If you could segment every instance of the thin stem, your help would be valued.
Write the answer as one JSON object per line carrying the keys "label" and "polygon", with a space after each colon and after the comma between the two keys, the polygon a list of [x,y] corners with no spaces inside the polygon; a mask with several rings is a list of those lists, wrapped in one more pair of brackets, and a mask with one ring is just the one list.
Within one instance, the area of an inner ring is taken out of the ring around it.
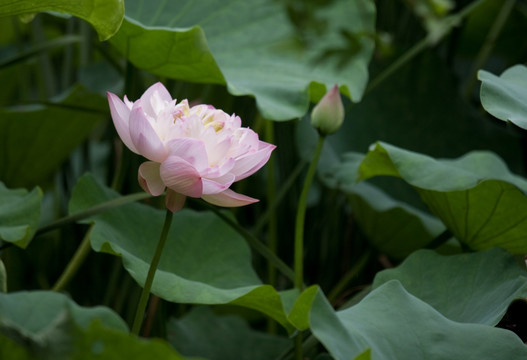
{"label": "thin stem", "polygon": [[[425,49],[439,41],[439,39],[435,42],[431,42],[430,38],[427,36],[413,46],[396,60],[386,69],[377,76],[376,78],[371,81],[365,91],[366,94],[371,91],[387,78]],[[468,15],[486,0],[476,0],[464,8],[458,13],[451,16],[450,19],[449,29],[444,31],[441,38],[447,35],[450,29],[456,25],[462,19]],[[443,20],[447,22],[447,19]]]}
{"label": "thin stem", "polygon": [[166,241],[173,217],[173,213],[167,208],[165,220],[160,239],[158,243],[153,257],[151,262],[147,276],[141,295],[137,308],[132,328],[132,334],[138,335],[142,324],[145,311],[157,267],[159,263],[164,246]]}
{"label": "thin stem", "polygon": [[414,45],[407,51],[391,64],[388,68],[383,71],[374,79],[370,82],[365,91],[366,94],[371,91],[391,75],[425,49],[426,49],[429,44],[429,39],[426,37]]}
{"label": "thin stem", "polygon": [[346,287],[350,281],[354,278],[359,274],[366,264],[371,255],[371,251],[367,250],[354,265],[346,273],[328,295],[328,299],[332,304]]}
{"label": "thin stem", "polygon": [[87,232],[78,248],[63,272],[55,284],[52,288],[52,290],[57,292],[63,290],[75,275],[89,253],[91,249],[90,240],[90,236],[93,225]]}
{"label": "thin stem", "polygon": [[485,40],[484,44],[477,55],[466,84],[463,94],[468,99],[472,93],[474,87],[476,83],[477,79],[476,75],[478,70],[482,68],[487,60],[495,44],[497,38],[501,32],[517,0],[507,0],[503,5],[490,30]]}
{"label": "thin stem", "polygon": [[295,338],[294,341],[295,359],[298,360],[303,360],[303,346],[302,348],[303,342],[303,338],[302,333],[298,333]]}
{"label": "thin stem", "polygon": [[58,47],[66,47],[72,44],[77,43],[81,41],[81,37],[74,35],[66,35],[56,39],[39,42],[39,43],[26,50],[19,50],[16,55],[10,57],[4,58],[0,61],[0,69],[4,68],[22,63],[26,60],[35,56],[44,54]]}
{"label": "thin stem", "polygon": [[113,261],[112,270],[110,271],[110,275],[106,284],[106,291],[101,304],[105,306],[110,306],[111,300],[114,298],[115,290],[117,286],[121,272],[122,267],[121,262],[121,258],[115,257]]}
{"label": "thin stem", "polygon": [[454,236],[453,235],[448,229],[446,229],[429,243],[430,244],[427,244],[425,248],[430,249],[434,249],[440,246],[445,243]]}
{"label": "thin stem", "polygon": [[[304,286],[303,273],[303,251],[304,233],[305,217],[308,193],[317,169],[317,164],[321,154],[325,138],[325,136],[319,135],[314,157],[309,167],[304,183],[300,197],[297,212],[295,227],[294,254],[294,269],[295,277],[294,286],[300,291],[302,291]],[[301,332],[295,337],[295,360],[303,360],[303,352],[302,347],[303,337]]]}
{"label": "thin stem", "polygon": [[303,291],[303,251],[304,229],[307,198],[316,170],[318,161],[320,157],[325,137],[320,135],[319,137],[314,157],[311,163],[306,176],[300,197],[296,216],[295,231],[294,254],[294,264],[295,280],[294,285],[299,291]]}
{"label": "thin stem", "polygon": [[290,189],[301,172],[307,163],[302,161],[297,164],[297,165],[288,177],[285,182],[281,183],[279,192],[277,194],[274,202],[270,202],[269,206],[262,216],[260,216],[254,227],[253,231],[255,234],[259,234],[269,220],[273,213],[275,213],[276,209],[287,193]]}
{"label": "thin stem", "polygon": [[[243,236],[249,245],[267,260],[275,266],[279,271],[293,282],[295,277],[293,270],[288,267],[282,260],[257,238],[229,217],[215,207],[201,200],[200,203],[208,208],[212,211],[226,223]],[[192,198],[188,199],[192,201]]]}
{"label": "thin stem", "polygon": [[66,217],[60,219],[42,227],[38,229],[35,236],[36,236],[63,226],[89,217],[111,209],[128,203],[133,202],[151,197],[151,195],[147,193],[142,192],[124,196],[107,201],[96,205],[87,209]]}

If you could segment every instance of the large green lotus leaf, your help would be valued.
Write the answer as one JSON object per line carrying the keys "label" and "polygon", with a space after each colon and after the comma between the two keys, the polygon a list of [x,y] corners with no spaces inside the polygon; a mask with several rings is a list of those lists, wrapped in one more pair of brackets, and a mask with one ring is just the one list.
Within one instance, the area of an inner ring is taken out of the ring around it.
{"label": "large green lotus leaf", "polygon": [[481,102],[485,110],[497,118],[505,121],[509,121],[522,128],[527,130],[527,67],[523,65],[515,65],[505,71],[498,77],[489,72],[482,70],[478,71],[478,79],[482,81],[480,96]]}
{"label": "large green lotus leaf", "polygon": [[21,248],[25,248],[32,239],[37,229],[40,220],[42,193],[41,189],[36,187],[30,192],[25,189],[9,189],[0,181],[0,240],[13,243]]}
{"label": "large green lotus leaf", "polygon": [[322,178],[327,187],[338,189],[348,194],[354,210],[354,218],[368,238],[377,249],[396,259],[403,259],[414,251],[423,247],[445,230],[444,225],[436,218],[403,202],[394,199],[377,187],[365,182],[357,183],[358,169],[364,158],[364,154],[354,153],[347,153],[342,156],[341,162],[324,172]]}
{"label": "large green lotus leaf", "polygon": [[439,160],[420,154],[405,150],[379,141],[371,149],[360,166],[360,180],[382,175],[399,177],[417,189],[421,197],[434,214],[439,217],[456,238],[474,250],[480,250],[500,246],[516,254],[527,254],[527,244],[524,240],[527,233],[527,198],[524,194],[527,190],[527,181],[509,171],[505,163],[493,153],[484,151],[475,151],[457,159]]}
{"label": "large green lotus leaf", "polygon": [[108,107],[107,102],[102,96],[88,92],[79,87],[75,87],[67,96],[56,99],[47,105],[34,104],[0,109],[0,159],[0,180],[10,187],[26,187],[33,186],[42,182],[64,161],[71,152],[86,139],[96,124],[108,116]]}
{"label": "large green lotus leaf", "polygon": [[212,360],[228,360],[232,359],[245,360],[264,360],[278,358],[292,343],[290,339],[253,330],[241,317],[233,316],[216,316],[209,307],[195,307],[181,319],[172,319],[167,323],[168,341],[181,353],[186,356],[200,356]]}
{"label": "large green lotus leaf", "polygon": [[371,359],[411,359],[416,360],[425,359],[429,360],[456,359],[519,359],[527,357],[527,349],[521,340],[512,332],[486,325],[455,322],[446,318],[429,305],[406,291],[399,281],[393,280],[375,289],[358,304],[342,311],[335,312],[318,287],[306,290],[302,295],[312,299],[312,306],[308,314],[300,315],[301,323],[308,323],[313,334],[325,347],[336,360],[354,359],[371,348]]}
{"label": "large green lotus leaf", "polygon": [[527,297],[527,272],[519,266],[513,257],[503,249],[495,248],[486,251],[448,256],[442,256],[430,250],[420,250],[411,255],[397,268],[385,270],[376,275],[373,285],[374,289],[393,279],[400,281],[407,291],[432,306],[446,317],[457,322],[476,323],[495,326],[506,312],[508,307],[513,300]]}
{"label": "large green lotus leaf", "polygon": [[129,328],[118,315],[108,308],[103,307],[85,308],[79,306],[63,294],[47,291],[32,291],[30,292],[0,293],[0,333],[23,345],[26,341],[37,343],[41,342],[41,337],[59,324],[67,314],[71,321],[82,328],[87,328],[92,321],[97,320],[107,328],[127,332]]}
{"label": "large green lotus leaf", "polygon": [[[184,209],[174,214],[174,218],[152,287],[152,292],[166,300],[181,303],[214,304],[225,304],[230,303],[255,309],[267,314],[275,319],[291,331],[291,326],[287,323],[279,293],[268,285],[263,285],[251,266],[251,252],[241,236],[211,212],[198,212]],[[140,285],[144,284],[150,263],[163,226],[164,212],[139,203],[132,203],[107,211],[83,221],[94,224],[91,234],[91,243],[94,250],[121,256],[125,268]],[[85,175],[79,181],[73,192],[70,204],[70,213],[74,214],[87,208],[118,197],[117,193],[100,185],[91,175]]]}
{"label": "large green lotus leaf", "polygon": [[111,42],[136,66],[158,75],[189,81],[227,84],[228,91],[235,95],[251,95],[255,97],[259,109],[266,118],[277,120],[286,120],[301,116],[306,113],[310,99],[316,101],[321,98],[328,86],[338,83],[343,93],[355,101],[361,100],[368,77],[367,67],[375,44],[369,34],[374,34],[375,6],[370,0],[336,1],[317,10],[317,18],[326,24],[322,35],[310,39],[306,46],[301,44],[283,6],[278,2],[265,0],[229,1],[208,0],[197,2],[189,0],[174,1],[152,0],[128,0],[126,4],[126,16],[121,28]]}
{"label": "large green lotus leaf", "polygon": [[123,19],[124,13],[124,0],[41,0],[37,1],[25,0],[20,0],[16,1],[10,0],[0,0],[0,17],[5,16],[31,14],[46,11],[53,11],[70,14],[83,19],[90,23],[98,33],[101,41],[106,40],[118,31]]}
{"label": "large green lotus leaf", "polygon": [[0,358],[18,360],[70,359],[74,360],[89,359],[111,360],[121,358],[140,360],[149,357],[161,359],[179,360],[183,358],[172,349],[168,343],[158,340],[145,340],[129,334],[127,326],[119,316],[111,310],[103,307],[85,308],[77,305],[63,294],[46,291],[35,291],[4,294],[0,294]]}

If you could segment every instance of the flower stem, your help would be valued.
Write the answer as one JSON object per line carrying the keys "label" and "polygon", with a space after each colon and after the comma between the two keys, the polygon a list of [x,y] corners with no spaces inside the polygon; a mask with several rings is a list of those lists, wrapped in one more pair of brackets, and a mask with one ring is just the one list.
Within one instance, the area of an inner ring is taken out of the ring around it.
{"label": "flower stem", "polygon": [[502,7],[495,20],[485,40],[484,44],[478,53],[473,63],[473,65],[463,92],[465,98],[469,99],[477,82],[477,73],[479,69],[483,68],[495,44],[498,37],[502,31],[506,22],[514,7],[516,0],[509,0],[504,2]]}
{"label": "flower stem", "polygon": [[[320,135],[317,144],[314,157],[309,166],[300,197],[297,211],[295,229],[294,254],[294,265],[295,279],[294,283],[295,287],[301,292],[304,286],[303,273],[303,252],[304,230],[307,197],[317,168],[317,164],[321,154],[325,137]],[[296,336],[295,343],[295,360],[303,360],[303,351],[302,349],[303,337],[301,332]]]}
{"label": "flower stem", "polygon": [[93,225],[87,232],[78,248],[63,272],[53,287],[51,291],[61,291],[70,281],[77,272],[79,268],[82,264],[89,253],[91,249],[90,242],[90,236]]}
{"label": "flower stem", "polygon": [[303,291],[303,243],[305,218],[307,199],[308,193],[314,177],[325,138],[324,136],[319,136],[319,137],[314,157],[310,164],[304,183],[300,197],[296,216],[294,250],[294,264],[295,280],[294,285],[299,291]]}
{"label": "flower stem", "polygon": [[173,213],[167,208],[165,220],[160,239],[151,262],[145,283],[141,295],[137,308],[132,328],[132,334],[138,335],[141,327],[145,311],[153,281],[156,270],[159,263],[163,248],[164,248],[173,217]]}

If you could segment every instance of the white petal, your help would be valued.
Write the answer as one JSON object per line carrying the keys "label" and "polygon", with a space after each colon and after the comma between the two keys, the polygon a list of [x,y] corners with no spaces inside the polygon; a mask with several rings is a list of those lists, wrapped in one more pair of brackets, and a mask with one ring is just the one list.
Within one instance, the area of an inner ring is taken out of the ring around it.
{"label": "white petal", "polygon": [[161,178],[160,173],[160,164],[155,162],[148,161],[141,164],[138,171],[138,178],[140,186],[147,192],[154,196],[157,196],[162,194],[166,187]]}
{"label": "white petal", "polygon": [[157,114],[160,106],[163,105],[158,102],[169,102],[173,100],[170,94],[161,82],[157,82],[148,88],[141,97],[140,99],[145,112],[154,118]]}

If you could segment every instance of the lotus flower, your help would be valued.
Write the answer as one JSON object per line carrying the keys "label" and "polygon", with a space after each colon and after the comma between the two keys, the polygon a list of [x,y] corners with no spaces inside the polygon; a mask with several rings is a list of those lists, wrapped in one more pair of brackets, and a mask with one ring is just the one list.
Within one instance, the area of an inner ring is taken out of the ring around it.
{"label": "lotus flower", "polygon": [[112,118],[116,129],[124,144],[133,152],[143,156],[149,160],[140,165],[138,173],[139,183],[144,190],[154,196],[162,194],[166,190],[166,207],[174,212],[182,208],[187,196],[203,199],[211,204],[227,207],[236,207],[253,203],[259,200],[232,191],[229,187],[235,182],[251,175],[261,168],[268,160],[275,146],[259,140],[258,135],[250,129],[241,127],[241,120],[238,116],[230,115],[209,105],[199,105],[190,107],[186,99],[177,103],[161,83],[156,83],[146,90],[139,100],[132,102],[125,96],[123,101],[114,94],[107,92]]}

